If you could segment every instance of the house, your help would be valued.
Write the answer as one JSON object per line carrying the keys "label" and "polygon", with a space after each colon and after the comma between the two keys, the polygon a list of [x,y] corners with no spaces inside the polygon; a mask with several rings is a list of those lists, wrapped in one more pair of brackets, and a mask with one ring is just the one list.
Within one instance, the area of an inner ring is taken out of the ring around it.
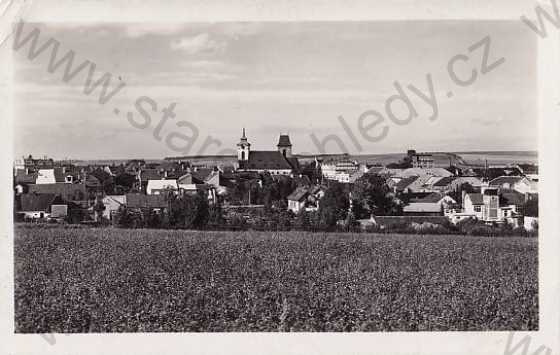
{"label": "house", "polygon": [[288,203],[288,210],[289,210],[297,214],[298,213],[305,208],[305,207],[309,193],[308,188],[303,187],[299,187],[294,191],[287,197]]}
{"label": "house", "polygon": [[321,170],[323,177],[330,180],[334,180],[343,183],[352,183],[364,174],[364,170],[360,170],[360,165],[356,162],[351,160],[347,158],[342,158],[344,159],[334,160],[321,164]]}
{"label": "house", "polygon": [[319,207],[319,203],[325,192],[322,187],[316,186],[312,186],[310,187],[299,187],[295,190],[287,197],[288,203],[288,209],[296,214],[303,210],[308,211],[316,211]]}
{"label": "house", "polygon": [[480,178],[472,176],[462,176],[454,178],[450,184],[450,187],[451,191],[458,191],[461,187],[463,184],[467,184],[471,185],[474,189],[479,189],[483,186],[483,182]]}
{"label": "house", "polygon": [[412,182],[405,188],[408,193],[427,193],[434,192],[433,184],[441,179],[441,177],[435,177],[431,175],[420,175]]}
{"label": "house", "polygon": [[50,184],[37,184],[29,185],[29,194],[52,194],[60,196],[63,200],[75,202],[84,201],[88,201],[88,195],[86,187],[84,184],[52,183]]}
{"label": "house", "polygon": [[444,192],[442,193],[448,192],[453,190],[453,181],[457,179],[457,177],[453,176],[447,176],[449,177],[444,177],[433,183],[432,188],[435,191]]}
{"label": "house", "polygon": [[[41,169],[37,172],[35,184],[53,184],[57,182],[57,178],[55,175],[55,170],[53,169]],[[62,182],[58,178],[58,182]]]}
{"label": "house", "polygon": [[[63,205],[62,199],[53,194],[25,194],[21,196],[20,210],[16,213],[25,220],[48,219],[51,215],[51,206],[56,203],[59,206]],[[59,216],[60,208],[55,208],[55,213]]]}
{"label": "house", "polygon": [[194,194],[201,193],[206,196],[210,205],[216,204],[218,201],[218,195],[217,190],[214,186],[207,184],[179,184],[179,194],[189,194],[193,195]]}
{"label": "house", "polygon": [[434,162],[433,155],[429,153],[417,153],[413,150],[409,150],[408,155],[411,160],[413,167],[418,168],[433,168],[434,166]]}
{"label": "house", "polygon": [[412,202],[407,205],[403,207],[403,215],[426,216],[436,216],[443,215],[443,211],[442,207],[436,203],[424,202]]}
{"label": "house", "polygon": [[163,195],[147,195],[136,193],[130,193],[125,195],[126,207],[132,209],[147,209],[159,212],[163,211],[168,208],[168,202],[167,198]]}
{"label": "house", "polygon": [[461,214],[450,214],[449,216],[454,224],[461,220],[467,218],[475,218],[490,223],[494,222],[499,223],[507,222],[517,226],[522,215],[522,210],[525,199],[524,195],[514,190],[501,191],[497,188],[493,187],[483,187],[480,193],[464,193],[463,200],[463,208]]}
{"label": "house", "polygon": [[172,179],[168,180],[163,180],[148,180],[146,188],[146,195],[159,195],[165,192],[171,191],[176,194],[178,191],[178,187],[177,180]]}
{"label": "house", "polygon": [[245,134],[245,129],[243,129],[243,133],[239,143],[237,144],[238,158],[238,171],[255,172],[259,173],[268,172],[273,175],[292,175],[300,170],[299,161],[292,154],[292,145],[288,135],[281,135],[278,142],[276,151],[259,151],[251,150],[248,140]]}
{"label": "house", "polygon": [[403,207],[403,215],[428,216],[435,216],[444,215],[445,211],[453,207],[457,203],[452,197],[438,193],[432,193],[422,198],[416,199],[412,199],[409,204]]}
{"label": "house", "polygon": [[112,220],[114,213],[122,206],[126,206],[126,195],[108,195],[102,198],[102,202],[106,209],[103,212],[103,216],[105,219]]}
{"label": "house", "polygon": [[525,177],[521,176],[501,176],[494,179],[489,182],[489,186],[503,189],[514,190],[519,192],[523,194],[533,192],[535,192],[535,184],[531,184],[531,181]]}
{"label": "house", "polygon": [[433,168],[424,168],[415,167],[411,168],[408,168],[401,171],[399,175],[404,177],[409,176],[414,176],[412,175],[421,176],[426,175],[438,177],[445,177],[454,176],[451,172],[443,168],[431,167]]}
{"label": "house", "polygon": [[539,180],[538,167],[537,165],[531,164],[521,164],[517,165],[517,167],[522,173],[525,177],[526,177],[531,181],[537,181]]}
{"label": "house", "polygon": [[388,186],[394,190],[392,191],[396,194],[401,193],[408,193],[409,191],[408,187],[413,183],[420,177],[416,176],[410,176],[408,177],[393,177],[388,179],[387,182]]}

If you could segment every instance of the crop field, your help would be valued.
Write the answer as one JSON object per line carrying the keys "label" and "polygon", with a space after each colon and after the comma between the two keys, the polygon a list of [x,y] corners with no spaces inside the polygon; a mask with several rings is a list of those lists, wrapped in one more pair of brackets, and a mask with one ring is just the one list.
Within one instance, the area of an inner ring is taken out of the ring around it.
{"label": "crop field", "polygon": [[434,331],[457,330],[537,330],[538,326],[537,240],[532,238],[481,238],[458,236],[425,236],[350,234],[323,234],[256,232],[213,232],[103,229],[37,228],[17,226],[15,233],[15,328],[18,333],[55,332],[112,332],[319,331]]}

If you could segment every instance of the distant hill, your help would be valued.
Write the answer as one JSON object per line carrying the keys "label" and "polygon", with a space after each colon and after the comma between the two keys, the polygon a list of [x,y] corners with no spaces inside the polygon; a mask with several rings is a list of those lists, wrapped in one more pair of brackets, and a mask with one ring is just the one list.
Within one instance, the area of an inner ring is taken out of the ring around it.
{"label": "distant hill", "polygon": [[[489,165],[497,165],[523,163],[538,163],[538,152],[534,151],[465,151],[463,152],[426,152],[433,155],[435,165],[439,167],[445,167],[451,164],[459,167],[476,166],[484,166],[487,160]],[[404,158],[407,154],[403,153],[367,154],[360,154],[356,155],[348,154],[339,154],[295,155],[303,164],[313,161],[316,157],[324,161],[336,159],[347,158],[358,161],[360,163],[385,165],[397,162]],[[144,159],[148,163],[155,163],[172,160],[179,160],[188,161],[195,164],[208,165],[234,165],[237,161],[236,155],[211,155],[205,156],[197,155],[195,156],[187,156],[167,157],[163,159]],[[94,160],[72,160],[73,163],[80,166],[89,165],[117,165],[125,163],[131,159],[98,159]]]}

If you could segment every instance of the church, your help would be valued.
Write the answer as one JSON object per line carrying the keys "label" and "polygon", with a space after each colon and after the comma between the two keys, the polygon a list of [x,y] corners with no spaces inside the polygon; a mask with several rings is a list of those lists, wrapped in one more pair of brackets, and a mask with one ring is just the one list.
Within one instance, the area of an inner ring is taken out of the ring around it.
{"label": "church", "polygon": [[257,151],[251,150],[251,144],[249,143],[245,133],[244,127],[240,141],[237,145],[238,159],[238,171],[259,172],[257,173],[268,172],[273,175],[292,175],[298,173],[300,168],[299,163],[297,158],[293,157],[292,152],[292,145],[290,141],[289,135],[280,135],[276,151]]}

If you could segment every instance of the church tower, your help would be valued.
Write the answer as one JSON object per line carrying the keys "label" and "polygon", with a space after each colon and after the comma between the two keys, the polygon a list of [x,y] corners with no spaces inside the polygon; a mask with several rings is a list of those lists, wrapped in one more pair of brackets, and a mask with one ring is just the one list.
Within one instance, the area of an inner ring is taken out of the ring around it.
{"label": "church tower", "polygon": [[280,134],[279,141],[277,147],[279,152],[286,158],[291,158],[292,156],[292,145],[290,141],[289,135],[284,135]]}
{"label": "church tower", "polygon": [[243,128],[243,132],[240,141],[237,145],[238,149],[237,148],[238,157],[238,161],[242,161],[244,162],[249,160],[250,147],[250,143],[248,141],[246,137],[245,130],[245,128]]}

